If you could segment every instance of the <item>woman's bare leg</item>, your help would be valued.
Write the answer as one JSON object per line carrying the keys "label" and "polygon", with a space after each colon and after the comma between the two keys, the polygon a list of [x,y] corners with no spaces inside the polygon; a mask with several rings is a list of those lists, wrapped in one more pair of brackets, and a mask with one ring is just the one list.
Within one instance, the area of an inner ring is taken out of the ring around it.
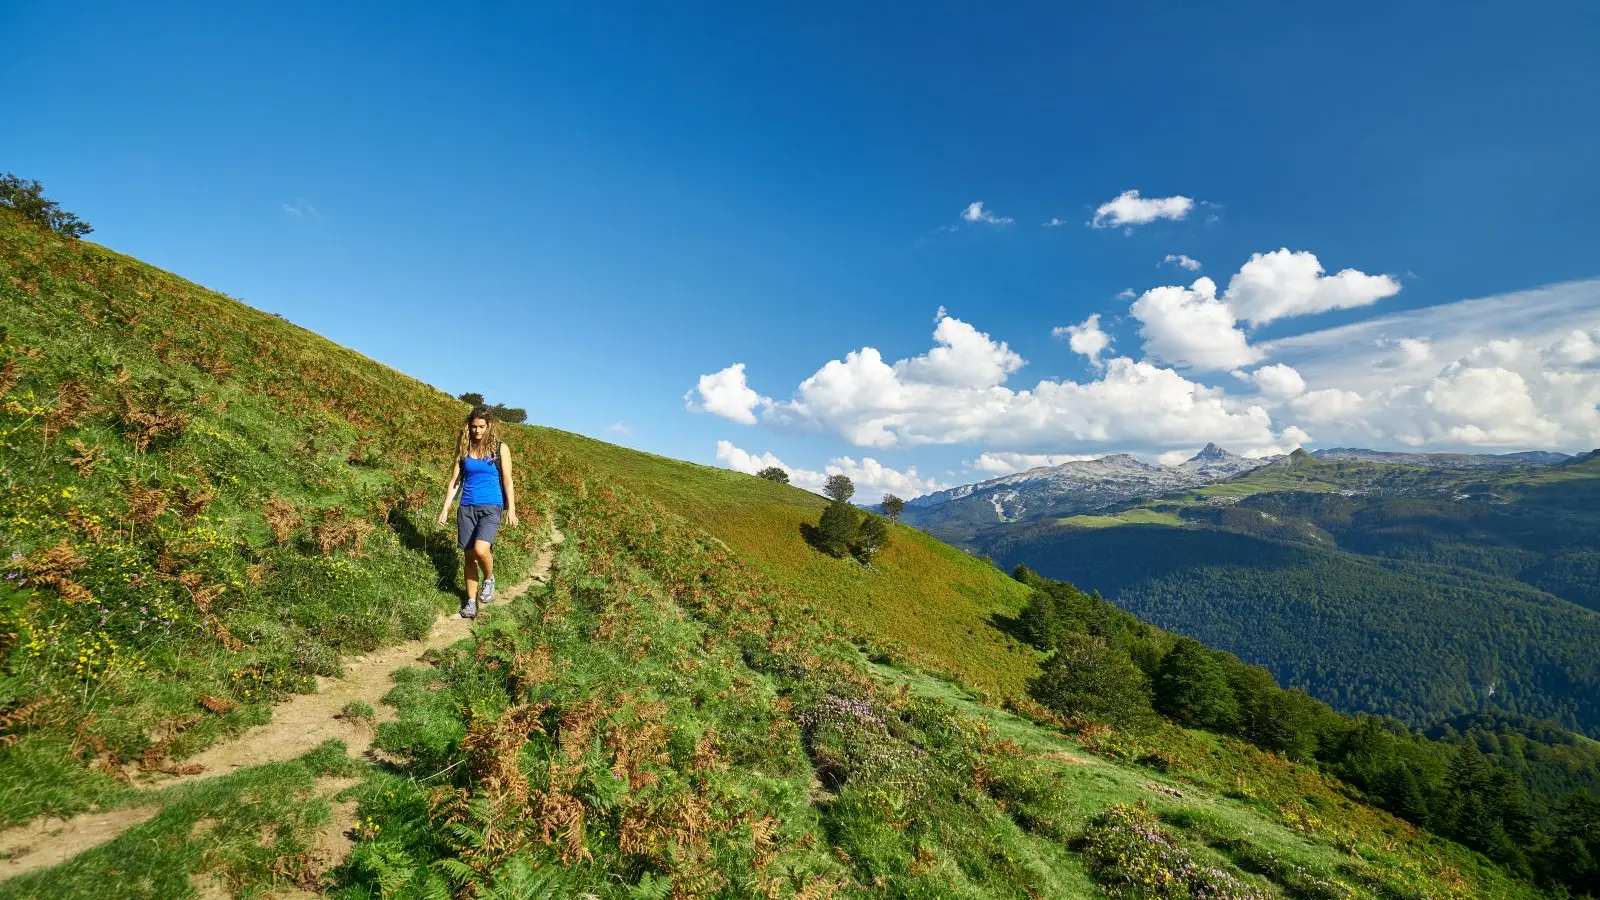
{"label": "woman's bare leg", "polygon": [[466,587],[466,600],[470,602],[476,600],[480,580],[476,544],[463,551],[465,589]]}
{"label": "woman's bare leg", "polygon": [[487,542],[480,540],[475,540],[472,549],[476,553],[479,570],[484,580],[493,579],[493,562],[491,545]]}

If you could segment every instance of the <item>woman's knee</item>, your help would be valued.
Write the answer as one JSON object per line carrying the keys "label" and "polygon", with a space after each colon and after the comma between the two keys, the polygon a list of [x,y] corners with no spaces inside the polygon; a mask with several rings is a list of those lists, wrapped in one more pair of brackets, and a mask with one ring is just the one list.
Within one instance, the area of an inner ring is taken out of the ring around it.
{"label": "woman's knee", "polygon": [[492,550],[491,545],[487,542],[479,540],[474,542],[471,549],[476,555],[478,560],[486,563],[492,561]]}

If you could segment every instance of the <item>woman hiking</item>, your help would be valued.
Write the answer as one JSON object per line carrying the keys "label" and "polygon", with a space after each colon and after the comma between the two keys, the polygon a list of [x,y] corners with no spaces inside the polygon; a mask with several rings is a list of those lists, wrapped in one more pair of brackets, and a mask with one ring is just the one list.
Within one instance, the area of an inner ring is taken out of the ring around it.
{"label": "woman hiking", "polygon": [[440,525],[447,524],[448,513],[459,488],[461,495],[457,516],[458,545],[463,552],[466,595],[459,614],[464,618],[476,618],[479,604],[488,605],[495,597],[492,546],[504,512],[505,524],[510,528],[518,525],[510,448],[499,437],[489,408],[479,404],[470,411],[460,433],[443,508],[438,519]]}

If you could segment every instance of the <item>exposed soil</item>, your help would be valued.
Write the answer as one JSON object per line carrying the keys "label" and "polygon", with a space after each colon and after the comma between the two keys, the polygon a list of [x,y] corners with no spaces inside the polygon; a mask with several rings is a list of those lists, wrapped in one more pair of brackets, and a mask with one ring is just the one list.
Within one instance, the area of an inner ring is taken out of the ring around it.
{"label": "exposed soil", "polygon": [[1096,761],[1064,751],[1059,752],[1052,752],[1037,755],[1037,758],[1051,760],[1070,765],[1096,765]]}
{"label": "exposed soil", "polygon": [[116,838],[127,830],[152,818],[161,810],[159,806],[125,808],[101,813],[82,814],[69,820],[42,818],[0,833],[0,853],[8,853],[8,858],[0,862],[0,880],[54,866],[71,858],[81,852]]}
{"label": "exposed soil", "polygon": [[[295,696],[274,707],[271,721],[182,761],[203,768],[191,774],[174,776],[144,773],[139,786],[155,788],[229,774],[247,767],[297,758],[331,738],[342,739],[352,754],[373,759],[380,758],[372,746],[376,723],[348,720],[340,715],[349,703],[360,701],[375,707],[379,722],[395,718],[395,711],[381,702],[393,685],[392,672],[416,663],[427,650],[445,648],[469,635],[472,621],[452,614],[436,619],[427,637],[349,659],[344,678],[318,678],[316,692]],[[150,805],[76,816],[69,820],[43,819],[0,832],[0,881],[21,874],[48,868],[113,839],[157,814],[161,807]],[[315,867],[323,874],[340,864],[354,848],[355,801],[333,803],[334,821],[317,836],[312,853]],[[538,555],[531,577],[500,592],[494,604],[510,602],[548,577],[557,547],[565,537],[557,530],[550,544]],[[318,796],[326,798],[350,785],[327,780],[318,783]],[[208,897],[221,887],[201,874]]]}

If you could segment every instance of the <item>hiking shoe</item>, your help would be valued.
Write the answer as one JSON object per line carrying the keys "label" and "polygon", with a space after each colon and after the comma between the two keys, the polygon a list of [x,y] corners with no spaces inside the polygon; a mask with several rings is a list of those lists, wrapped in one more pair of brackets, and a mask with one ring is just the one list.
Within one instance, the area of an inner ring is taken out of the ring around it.
{"label": "hiking shoe", "polygon": [[494,599],[496,595],[496,591],[494,578],[490,577],[481,583],[477,601],[479,604],[486,605],[490,604]]}
{"label": "hiking shoe", "polygon": [[476,603],[469,599],[462,606],[459,613],[462,618],[471,619],[475,619],[478,612]]}

